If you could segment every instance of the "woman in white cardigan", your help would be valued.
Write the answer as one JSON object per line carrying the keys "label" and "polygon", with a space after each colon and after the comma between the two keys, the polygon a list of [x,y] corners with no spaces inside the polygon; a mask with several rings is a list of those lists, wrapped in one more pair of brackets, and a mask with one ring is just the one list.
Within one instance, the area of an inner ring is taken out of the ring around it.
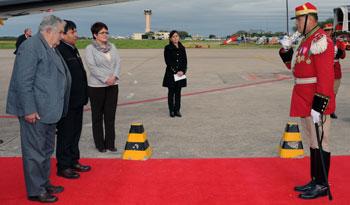
{"label": "woman in white cardigan", "polygon": [[114,45],[108,41],[109,37],[108,27],[103,22],[97,22],[92,25],[91,30],[93,36],[93,40],[91,44],[86,47],[86,64],[90,74],[88,80],[90,104],[91,104],[92,122],[92,128],[95,145],[99,152],[105,152],[109,150],[113,152],[117,151],[115,144],[115,119],[118,97],[118,88],[120,68],[120,58]]}

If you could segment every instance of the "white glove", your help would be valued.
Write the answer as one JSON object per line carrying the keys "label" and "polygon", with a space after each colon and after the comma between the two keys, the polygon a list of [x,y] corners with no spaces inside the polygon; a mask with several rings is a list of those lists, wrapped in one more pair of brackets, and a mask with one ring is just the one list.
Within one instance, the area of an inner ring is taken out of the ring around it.
{"label": "white glove", "polygon": [[314,123],[319,123],[320,121],[320,115],[322,115],[318,112],[312,109],[311,112],[311,116],[313,120]]}
{"label": "white glove", "polygon": [[286,35],[279,41],[283,48],[286,50],[290,49],[292,45],[292,41],[291,38]]}
{"label": "white glove", "polygon": [[293,34],[290,38],[292,42],[293,43],[297,41],[301,34],[302,33],[300,33],[297,31],[294,33]]}
{"label": "white glove", "polygon": [[334,58],[336,56],[338,51],[338,48],[335,44],[334,49]]}

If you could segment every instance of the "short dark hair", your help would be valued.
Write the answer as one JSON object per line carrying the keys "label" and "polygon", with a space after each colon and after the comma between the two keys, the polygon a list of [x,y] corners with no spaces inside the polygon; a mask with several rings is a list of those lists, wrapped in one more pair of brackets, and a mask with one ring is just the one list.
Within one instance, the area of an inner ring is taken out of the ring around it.
{"label": "short dark hair", "polygon": [[94,34],[98,34],[100,30],[101,31],[104,27],[104,29],[108,30],[108,29],[107,25],[101,22],[95,22],[91,27],[91,31],[93,39],[95,39],[95,38]]}
{"label": "short dark hair", "polygon": [[68,20],[64,20],[66,23],[64,29],[64,34],[66,34],[69,30],[73,30],[76,29],[76,24],[72,21]]}

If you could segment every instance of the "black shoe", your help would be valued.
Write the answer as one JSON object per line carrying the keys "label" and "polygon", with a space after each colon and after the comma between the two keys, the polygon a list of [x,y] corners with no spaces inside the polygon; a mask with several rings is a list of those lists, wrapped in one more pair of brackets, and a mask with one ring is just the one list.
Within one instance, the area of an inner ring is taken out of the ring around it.
{"label": "black shoe", "polygon": [[79,163],[74,164],[72,167],[73,170],[79,172],[87,172],[91,170],[91,166],[87,165],[83,165],[78,162]]}
{"label": "black shoe", "polygon": [[30,196],[29,195],[28,200],[41,202],[42,203],[52,203],[58,201],[58,198],[57,197],[46,192],[46,193],[41,194],[37,196]]}
{"label": "black shoe", "polygon": [[109,151],[113,152],[117,152],[117,149],[115,148],[108,148]]}
{"label": "black shoe", "polygon": [[102,148],[97,148],[99,152],[103,153],[106,152],[106,149]]}
{"label": "black shoe", "polygon": [[299,198],[304,199],[314,199],[319,197],[326,196],[328,191],[328,187],[326,186],[317,184],[317,185],[314,186],[314,188],[307,191],[299,195]]}
{"label": "black shoe", "polygon": [[330,116],[331,118],[336,119],[338,118],[336,114],[334,113],[333,112]]}
{"label": "black shoe", "polygon": [[64,191],[64,187],[63,186],[59,186],[49,185],[50,186],[46,187],[46,191],[50,194],[56,194],[60,193]]}
{"label": "black shoe", "polygon": [[72,170],[73,169],[68,168],[68,169],[58,171],[57,174],[57,176],[63,177],[69,179],[76,179],[80,177],[80,175]]}
{"label": "black shoe", "polygon": [[174,118],[172,117],[175,117],[175,113],[174,112],[170,112],[169,116],[170,114],[170,117]]}
{"label": "black shoe", "polygon": [[316,182],[313,180],[310,181],[310,182],[305,185],[299,186],[294,187],[294,190],[300,192],[305,192],[312,189],[312,187],[313,189],[315,185],[316,187]]}
{"label": "black shoe", "polygon": [[175,116],[180,117],[182,117],[181,113],[179,112],[181,111],[177,111],[176,113],[175,111]]}

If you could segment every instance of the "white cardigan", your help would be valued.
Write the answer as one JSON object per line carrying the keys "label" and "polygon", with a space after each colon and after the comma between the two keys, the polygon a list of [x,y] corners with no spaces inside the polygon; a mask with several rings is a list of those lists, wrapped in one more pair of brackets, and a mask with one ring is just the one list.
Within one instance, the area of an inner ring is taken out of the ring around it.
{"label": "white cardigan", "polygon": [[[86,65],[90,73],[89,77],[88,78],[88,85],[91,87],[105,87],[109,86],[105,83],[110,76],[113,75],[120,79],[120,64],[121,60],[116,48],[112,43],[112,49],[107,53],[109,53],[111,57],[110,61],[107,57],[106,54],[98,50],[91,44],[86,47],[85,54],[85,59]],[[117,85],[118,83],[119,79],[116,83]]]}

